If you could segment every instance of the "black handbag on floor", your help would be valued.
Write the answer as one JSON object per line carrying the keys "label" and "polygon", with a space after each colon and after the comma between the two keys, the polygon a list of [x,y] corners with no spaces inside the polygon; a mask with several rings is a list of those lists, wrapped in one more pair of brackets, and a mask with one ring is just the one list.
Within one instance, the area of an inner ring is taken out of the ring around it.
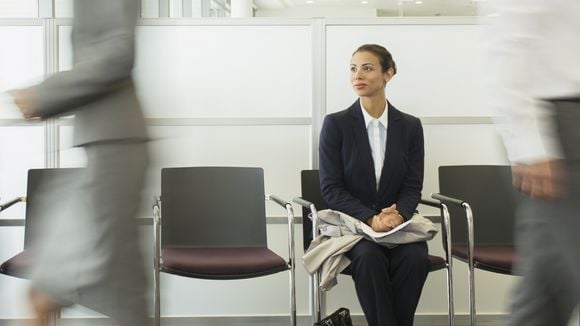
{"label": "black handbag on floor", "polygon": [[351,319],[349,310],[346,308],[340,308],[334,312],[330,315],[324,318],[319,322],[315,323],[314,326],[354,326]]}

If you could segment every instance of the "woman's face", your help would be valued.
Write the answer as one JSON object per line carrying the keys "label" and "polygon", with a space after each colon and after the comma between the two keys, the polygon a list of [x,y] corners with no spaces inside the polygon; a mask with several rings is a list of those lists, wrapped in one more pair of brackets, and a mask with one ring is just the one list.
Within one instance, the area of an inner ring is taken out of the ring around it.
{"label": "woman's face", "polygon": [[393,72],[393,68],[383,73],[379,59],[376,55],[370,52],[357,52],[352,56],[350,68],[351,83],[355,92],[360,96],[372,96],[378,94],[378,92],[384,93],[384,85],[392,78]]}

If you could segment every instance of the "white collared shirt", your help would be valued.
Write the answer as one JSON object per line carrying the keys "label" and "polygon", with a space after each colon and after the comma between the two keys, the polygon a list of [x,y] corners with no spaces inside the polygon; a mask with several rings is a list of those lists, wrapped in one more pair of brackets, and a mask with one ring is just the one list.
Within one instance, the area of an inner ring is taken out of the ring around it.
{"label": "white collared shirt", "polygon": [[387,104],[385,104],[385,109],[382,115],[377,119],[373,118],[365,109],[359,98],[360,107],[362,111],[368,136],[369,142],[371,148],[376,180],[376,187],[378,191],[382,169],[384,162],[386,147],[387,135],[388,121]]}
{"label": "white collared shirt", "polygon": [[580,69],[578,68],[580,55],[580,0],[492,0],[486,5],[490,11],[489,28],[487,34],[485,74],[494,110],[498,113],[498,129],[502,135],[511,162],[526,164],[544,160],[561,158],[561,148],[551,116],[550,104],[545,99],[570,98],[580,98]]}

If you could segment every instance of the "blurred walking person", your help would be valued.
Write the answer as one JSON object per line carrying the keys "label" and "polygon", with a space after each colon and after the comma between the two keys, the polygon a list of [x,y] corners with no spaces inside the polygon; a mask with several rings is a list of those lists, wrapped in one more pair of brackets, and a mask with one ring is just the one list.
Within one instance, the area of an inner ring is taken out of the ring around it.
{"label": "blurred walking person", "polygon": [[495,17],[491,19],[487,59],[488,78],[494,107],[500,113],[497,120],[512,165],[513,183],[516,188],[527,195],[517,211],[516,234],[519,261],[516,271],[523,276],[514,290],[507,325],[514,326],[566,326],[573,310],[580,300],[580,238],[576,235],[580,227],[580,91],[580,3],[576,0],[494,0],[490,5]]}
{"label": "blurred walking person", "polygon": [[[55,74],[39,84],[28,88],[11,91],[15,102],[26,119],[45,119],[74,113],[74,144],[85,149],[88,165],[83,171],[77,185],[61,196],[66,203],[59,202],[45,203],[48,216],[43,238],[35,246],[35,267],[33,271],[30,299],[37,316],[38,326],[44,323],[49,312],[73,304],[79,304],[111,317],[121,326],[148,324],[145,297],[147,286],[144,273],[144,264],[138,242],[136,217],[144,176],[148,161],[146,128],[132,78],[135,47],[135,28],[138,15],[138,0],[75,0],[72,34],[73,69]],[[45,192],[51,191],[46,185]]]}

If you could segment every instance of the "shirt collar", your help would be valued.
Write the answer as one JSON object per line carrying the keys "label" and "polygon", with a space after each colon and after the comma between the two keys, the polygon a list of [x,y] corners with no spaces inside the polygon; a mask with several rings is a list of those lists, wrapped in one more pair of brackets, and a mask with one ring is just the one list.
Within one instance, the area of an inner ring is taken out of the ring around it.
{"label": "shirt collar", "polygon": [[[369,125],[374,118],[367,112],[363,106],[362,101],[361,102],[359,98],[359,103],[362,111],[365,123],[365,127],[366,125],[367,129]],[[387,101],[385,105],[385,110],[384,110],[382,115],[377,119],[383,126],[383,127],[387,128],[388,124],[388,115],[387,110],[388,112],[388,108]]]}

